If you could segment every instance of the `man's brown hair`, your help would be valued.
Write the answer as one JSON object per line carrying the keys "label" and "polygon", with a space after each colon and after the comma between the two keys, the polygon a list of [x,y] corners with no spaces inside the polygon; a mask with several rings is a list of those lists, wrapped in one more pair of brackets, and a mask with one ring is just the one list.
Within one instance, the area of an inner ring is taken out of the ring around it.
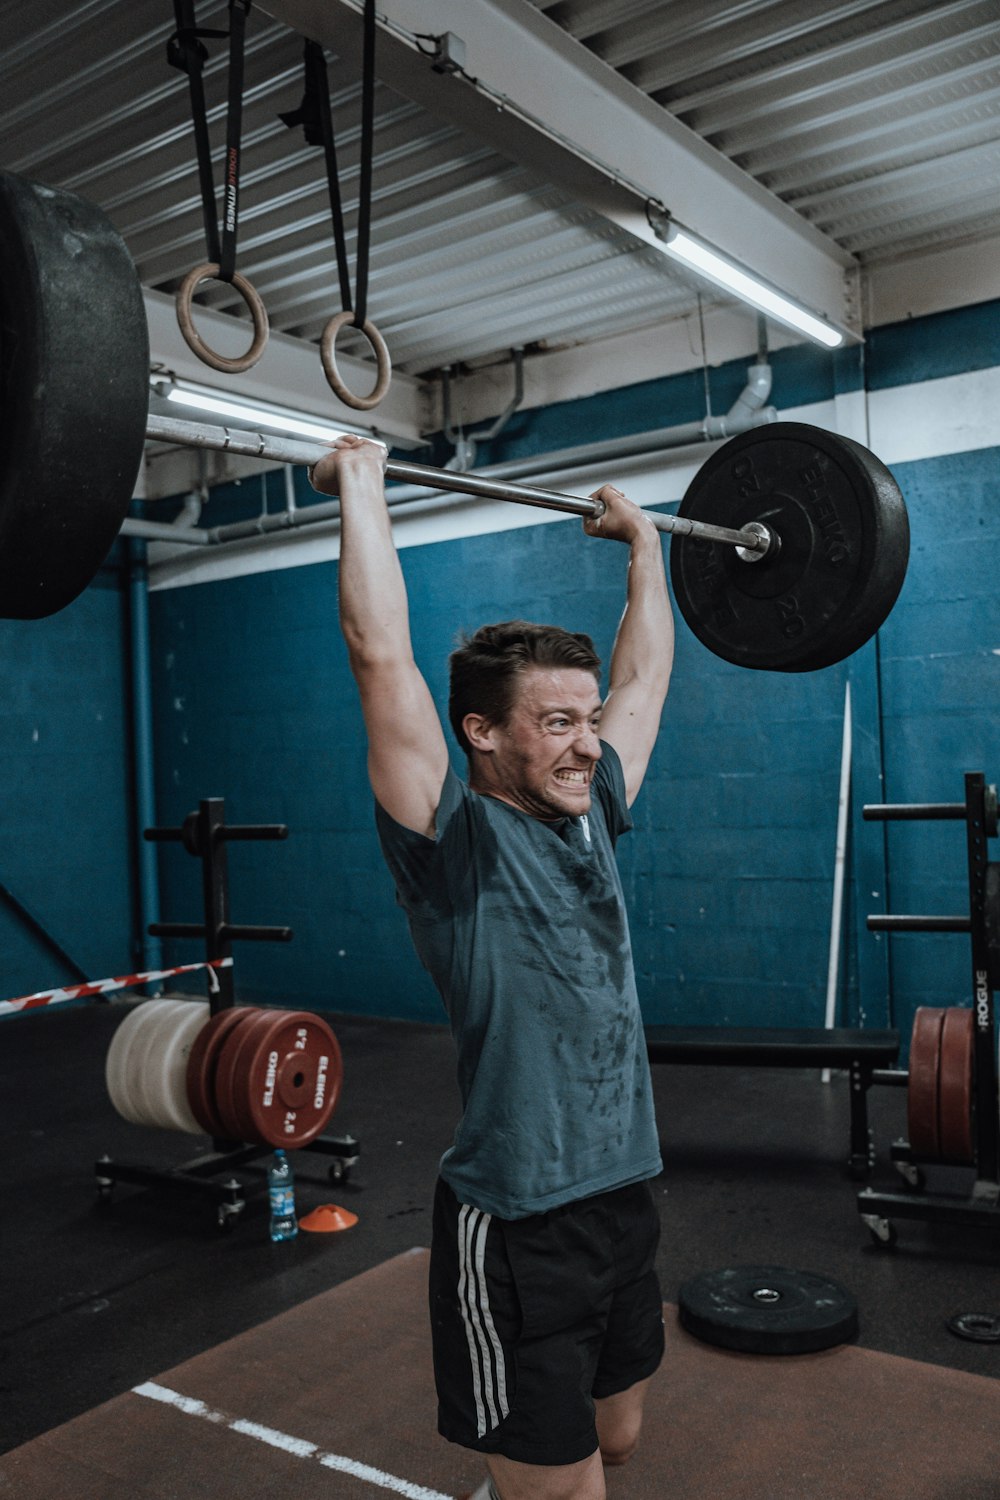
{"label": "man's brown hair", "polygon": [[560,627],[535,624],[522,620],[511,620],[481,627],[470,637],[464,637],[449,659],[450,677],[449,719],[457,740],[467,756],[472,752],[462,725],[465,716],[474,712],[497,726],[505,723],[513,707],[518,677],[528,668],[567,668],[589,671],[599,684],[601,664],[590,636],[567,631]]}

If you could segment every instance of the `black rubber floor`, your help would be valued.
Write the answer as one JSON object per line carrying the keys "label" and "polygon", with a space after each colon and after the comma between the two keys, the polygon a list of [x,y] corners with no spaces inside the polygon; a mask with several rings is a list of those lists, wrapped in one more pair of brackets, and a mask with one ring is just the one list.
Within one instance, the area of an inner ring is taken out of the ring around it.
{"label": "black rubber floor", "polygon": [[[208,1149],[204,1139],[134,1127],[116,1116],[104,1088],[104,1057],[127,1006],[119,1004],[26,1013],[3,1021],[0,1073],[8,1125],[1,1255],[6,1292],[0,1326],[0,1451],[4,1451],[430,1238],[429,1207],[439,1155],[449,1142],[457,1112],[450,1036],[441,1028],[335,1019],[345,1059],[345,1086],[330,1132],[358,1135],[361,1159],[347,1183],[330,1186],[326,1158],[295,1153],[299,1213],[334,1200],[358,1214],[360,1223],[345,1233],[270,1244],[263,1198],[253,1197],[232,1234],[219,1234],[210,1202],[121,1184],[107,1205],[96,1201],[94,1162],[101,1154],[163,1168],[181,1164]],[[901,1222],[895,1248],[877,1249],[856,1213],[857,1186],[844,1172],[848,1141],[847,1078],[838,1075],[826,1086],[811,1072],[660,1066],[653,1073],[666,1171],[654,1185],[664,1228],[659,1267],[665,1300],[674,1301],[681,1282],[701,1271],[744,1264],[776,1264],[830,1276],[857,1297],[861,1346],[987,1376],[1000,1375],[1000,1345],[961,1342],[945,1325],[955,1312],[1000,1313],[1000,1233]],[[904,1130],[905,1092],[875,1088],[869,1098],[880,1158],[873,1182],[899,1188],[887,1149]],[[237,1174],[253,1186],[253,1171]]]}

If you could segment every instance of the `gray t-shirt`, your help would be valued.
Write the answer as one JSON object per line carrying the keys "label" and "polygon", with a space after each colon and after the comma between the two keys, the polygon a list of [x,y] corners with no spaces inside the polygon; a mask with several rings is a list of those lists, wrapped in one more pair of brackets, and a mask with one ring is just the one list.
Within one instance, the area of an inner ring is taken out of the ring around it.
{"label": "gray t-shirt", "polygon": [[378,834],[420,959],[442,996],[458,1049],[458,1078],[464,1109],[452,1146],[442,1158],[441,1173],[460,1201],[507,1219],[519,1218],[656,1175],[662,1167],[654,1118],[651,1085],[624,902],[613,849],[618,835],[631,827],[620,760],[605,743],[593,780],[591,813],[547,823],[492,797],[475,793],[449,769],[436,816],[436,840],[403,828],[376,805]]}

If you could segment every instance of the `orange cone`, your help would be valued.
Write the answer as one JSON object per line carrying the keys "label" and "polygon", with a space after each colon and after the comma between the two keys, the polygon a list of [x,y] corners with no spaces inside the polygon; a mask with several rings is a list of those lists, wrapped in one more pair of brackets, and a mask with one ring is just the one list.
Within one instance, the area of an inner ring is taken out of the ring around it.
{"label": "orange cone", "polygon": [[350,1228],[358,1222],[358,1216],[335,1203],[319,1206],[298,1221],[300,1228],[308,1232],[329,1233],[342,1231]]}

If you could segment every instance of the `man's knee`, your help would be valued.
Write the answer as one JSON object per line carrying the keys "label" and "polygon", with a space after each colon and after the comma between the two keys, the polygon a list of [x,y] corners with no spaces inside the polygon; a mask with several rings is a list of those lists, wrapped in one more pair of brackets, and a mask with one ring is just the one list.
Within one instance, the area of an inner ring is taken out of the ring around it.
{"label": "man's knee", "polygon": [[636,1451],[639,1445],[640,1423],[636,1422],[632,1427],[607,1434],[601,1438],[600,1451],[602,1462],[607,1467],[618,1467],[626,1464]]}
{"label": "man's knee", "polygon": [[648,1377],[626,1391],[612,1397],[598,1400],[595,1404],[597,1431],[602,1462],[607,1467],[616,1467],[626,1464],[638,1448],[641,1433],[645,1395],[649,1382]]}

